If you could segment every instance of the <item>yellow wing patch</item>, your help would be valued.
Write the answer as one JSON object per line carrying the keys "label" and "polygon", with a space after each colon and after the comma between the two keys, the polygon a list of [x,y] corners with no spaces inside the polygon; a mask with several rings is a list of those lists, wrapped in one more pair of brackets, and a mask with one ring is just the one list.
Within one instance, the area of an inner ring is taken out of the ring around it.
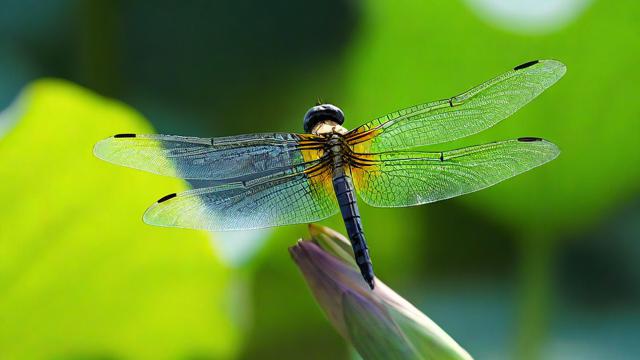
{"label": "yellow wing patch", "polygon": [[371,144],[373,139],[377,136],[382,133],[382,129],[376,128],[368,130],[362,131],[357,131],[350,133],[346,136],[347,143],[351,148],[354,153],[359,154],[367,154],[371,152]]}
{"label": "yellow wing patch", "polygon": [[[361,191],[366,190],[371,183],[371,179],[376,176],[376,174],[380,175],[380,167],[378,161],[378,156],[374,154],[359,153],[357,154],[351,154],[348,163],[348,169],[355,187],[357,191]],[[368,141],[361,144],[369,144]]]}
{"label": "yellow wing patch", "polygon": [[[315,196],[333,196],[333,190],[331,165],[329,159],[320,162],[304,170],[304,172],[308,177],[311,188],[312,188]],[[301,138],[300,145],[300,152],[305,162],[312,162],[320,160],[325,156],[326,152],[322,142],[318,141],[314,135],[300,134]]]}

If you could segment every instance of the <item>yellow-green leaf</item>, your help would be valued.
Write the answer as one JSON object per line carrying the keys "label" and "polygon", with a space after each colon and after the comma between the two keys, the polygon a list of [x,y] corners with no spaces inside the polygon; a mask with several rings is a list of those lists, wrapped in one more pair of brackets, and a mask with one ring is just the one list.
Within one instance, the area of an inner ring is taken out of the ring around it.
{"label": "yellow-green leaf", "polygon": [[40,80],[27,87],[11,109],[1,116],[16,116],[1,122],[15,123],[0,140],[0,218],[0,255],[0,359],[95,358],[164,359],[196,357],[229,358],[235,353],[238,337],[225,297],[230,271],[220,263],[208,242],[208,235],[196,231],[156,228],[143,224],[141,217],[145,209],[160,196],[185,189],[183,181],[148,174],[111,165],[93,157],[92,149],[97,140],[122,132],[152,132],[150,125],[138,114],[124,104],[98,96],[73,84],[57,80]]}

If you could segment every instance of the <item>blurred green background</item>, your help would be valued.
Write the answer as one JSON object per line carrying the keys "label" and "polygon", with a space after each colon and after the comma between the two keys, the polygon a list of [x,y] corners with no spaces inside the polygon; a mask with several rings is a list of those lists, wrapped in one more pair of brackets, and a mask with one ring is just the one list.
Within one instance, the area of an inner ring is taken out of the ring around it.
{"label": "blurred green background", "polygon": [[[91,148],[96,141],[116,133],[152,132],[200,136],[218,136],[267,131],[301,131],[303,113],[320,98],[345,110],[347,129],[396,109],[457,94],[516,65],[536,58],[555,58],[567,64],[567,76],[515,115],[482,134],[438,147],[443,149],[523,136],[541,136],[558,144],[563,153],[553,162],[484,191],[435,204],[407,209],[376,209],[360,205],[378,277],[418,306],[477,359],[635,359],[640,349],[640,154],[637,148],[640,125],[638,94],[640,51],[640,2],[629,0],[529,0],[383,1],[329,0],[320,2],[270,1],[136,1],[2,0],[0,15],[0,108],[7,109],[0,114],[0,359],[346,359],[352,356],[346,344],[331,330],[285,249],[307,233],[304,225],[242,233],[209,234],[188,230],[154,228],[143,224],[140,215],[157,197],[187,188],[183,182],[110,165],[93,158]],[[322,223],[343,231],[337,216]]]}

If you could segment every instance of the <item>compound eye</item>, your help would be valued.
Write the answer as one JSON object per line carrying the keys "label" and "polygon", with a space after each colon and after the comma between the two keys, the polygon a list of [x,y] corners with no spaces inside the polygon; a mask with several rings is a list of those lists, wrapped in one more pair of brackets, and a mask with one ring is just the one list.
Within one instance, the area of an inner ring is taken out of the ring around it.
{"label": "compound eye", "polygon": [[341,125],[344,123],[344,115],[341,109],[331,104],[323,104],[312,107],[305,115],[303,125],[305,132],[309,133],[318,122],[325,120],[331,120]]}

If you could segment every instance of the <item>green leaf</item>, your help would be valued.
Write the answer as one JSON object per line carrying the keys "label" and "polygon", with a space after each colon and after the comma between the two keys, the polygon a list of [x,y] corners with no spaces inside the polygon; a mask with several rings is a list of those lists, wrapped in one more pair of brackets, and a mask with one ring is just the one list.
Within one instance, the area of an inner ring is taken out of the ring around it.
{"label": "green leaf", "polygon": [[[458,94],[528,60],[554,57],[567,65],[567,75],[533,101],[500,124],[473,137],[447,144],[434,146],[429,149],[445,150],[491,141],[528,136],[542,137],[558,145],[562,153],[555,161],[476,194],[462,196],[458,200],[519,230],[526,231],[534,227],[561,233],[589,224],[613,206],[636,193],[640,174],[640,167],[628,165],[640,163],[640,153],[637,149],[637,136],[640,132],[640,109],[636,104],[636,85],[640,80],[640,72],[634,70],[638,62],[637,21],[633,16],[622,16],[618,9],[624,8],[628,14],[640,11],[640,3],[627,0],[612,8],[605,2],[594,2],[591,8],[562,30],[543,36],[524,36],[507,33],[495,27],[488,26],[471,12],[464,2],[447,2],[435,6],[428,2],[412,0],[398,3],[369,0],[364,6],[362,27],[346,62],[343,109],[348,113],[347,127],[352,128],[397,109]],[[362,217],[375,224],[367,212]],[[574,41],[588,37],[588,42]]]}
{"label": "green leaf", "polygon": [[10,111],[2,116],[16,116],[13,127],[0,141],[1,206],[0,251],[0,358],[13,359],[38,358],[115,358],[160,359],[195,357],[230,358],[236,353],[239,334],[230,313],[226,296],[230,273],[220,262],[212,250],[206,233],[176,229],[156,228],[143,224],[141,217],[145,209],[160,196],[185,189],[182,181],[114,166],[92,157],[92,148],[96,141],[117,133],[154,131],[142,117],[123,104],[100,97],[75,85],[60,80],[41,80],[27,87],[17,101],[20,111]]}

